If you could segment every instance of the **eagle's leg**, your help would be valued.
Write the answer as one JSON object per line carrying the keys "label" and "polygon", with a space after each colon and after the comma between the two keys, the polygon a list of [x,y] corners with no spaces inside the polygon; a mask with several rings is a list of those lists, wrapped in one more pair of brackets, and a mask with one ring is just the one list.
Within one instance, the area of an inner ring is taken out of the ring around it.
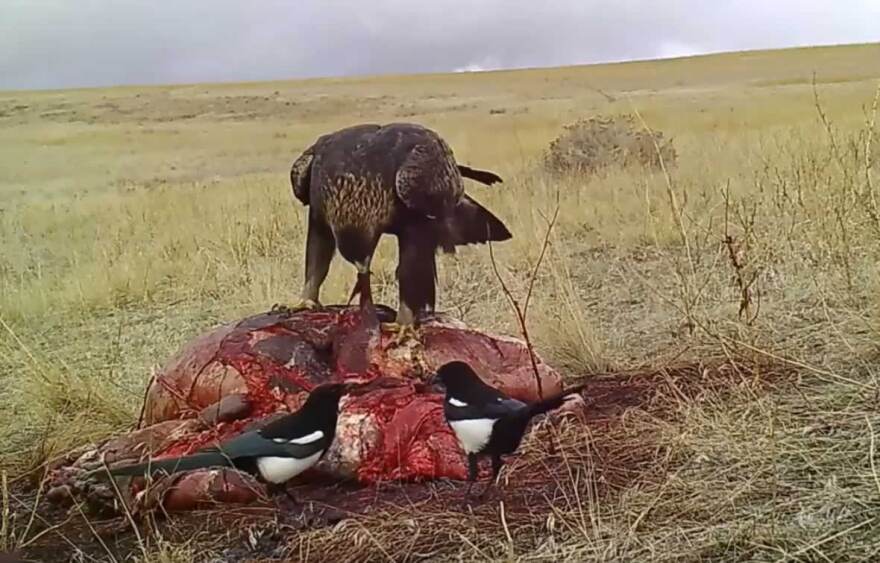
{"label": "eagle's leg", "polygon": [[330,264],[336,249],[336,243],[332,232],[322,220],[310,213],[308,223],[304,282],[300,302],[293,306],[277,305],[273,306],[272,312],[280,311],[289,313],[304,310],[313,310],[321,307],[319,296],[320,289],[329,271]]}
{"label": "eagle's leg", "polygon": [[433,238],[420,231],[405,231],[398,236],[399,252],[399,263],[397,269],[397,276],[399,284],[399,306],[396,322],[386,328],[397,332],[395,343],[400,344],[410,340],[419,340],[419,333],[417,329],[418,317],[434,308],[436,289],[436,264],[435,260],[436,242]]}
{"label": "eagle's leg", "polygon": [[373,304],[371,288],[371,274],[369,270],[363,273],[358,273],[358,279],[357,284],[359,288],[359,305],[362,309]]}
{"label": "eagle's leg", "polygon": [[347,306],[350,306],[353,299],[361,293],[361,284],[359,278],[354,285],[351,292],[349,297],[346,303]]}
{"label": "eagle's leg", "polygon": [[369,256],[366,261],[355,263],[358,271],[356,284],[349,301],[357,294],[361,295],[357,312],[357,322],[348,334],[347,338],[336,354],[337,364],[344,367],[351,373],[365,373],[371,366],[371,354],[373,338],[379,335],[380,323],[377,311],[373,303],[370,279]]}
{"label": "eagle's leg", "polygon": [[395,323],[388,325],[388,329],[397,333],[394,340],[395,344],[401,344],[409,340],[419,340],[419,333],[416,327],[416,313],[401,299]]}
{"label": "eagle's leg", "polygon": [[328,273],[331,261],[336,249],[335,239],[331,230],[324,222],[310,213],[309,217],[306,247],[306,257],[304,283],[301,298],[302,305],[309,308],[320,307],[319,296],[320,289]]}
{"label": "eagle's leg", "polygon": [[370,265],[372,256],[367,256],[365,260],[361,262],[354,262],[357,269],[357,276],[356,283],[350,295],[348,302],[349,304],[357,294],[359,297],[359,306],[362,310],[368,307],[373,307],[371,284],[371,274]]}

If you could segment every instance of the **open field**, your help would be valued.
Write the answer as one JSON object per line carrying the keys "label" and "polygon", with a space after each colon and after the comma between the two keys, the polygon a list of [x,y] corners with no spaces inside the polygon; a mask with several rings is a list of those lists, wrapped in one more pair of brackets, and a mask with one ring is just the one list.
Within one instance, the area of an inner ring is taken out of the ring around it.
{"label": "open field", "polygon": [[[311,530],[293,538],[297,557],[352,545],[361,559],[397,559],[431,551],[437,558],[552,560],[874,560],[880,556],[880,454],[876,453],[880,419],[880,118],[872,124],[880,81],[880,44],[731,54],[664,61],[510,72],[41,92],[0,92],[0,452],[0,465],[12,481],[62,451],[131,426],[151,371],[193,336],[218,323],[296,300],[301,282],[305,215],[292,200],[287,174],[293,158],[323,132],[357,122],[416,121],[435,128],[448,139],[460,162],[499,172],[506,180],[499,189],[468,185],[469,192],[507,222],[515,238],[494,248],[500,270],[516,296],[523,296],[558,196],[561,208],[529,313],[529,328],[539,353],[573,378],[606,373],[664,373],[662,368],[685,365],[659,395],[619,416],[605,442],[562,428],[559,440],[590,463],[568,470],[565,498],[507,522],[495,504],[470,515],[449,517],[437,506],[417,508],[438,524],[421,529],[404,510],[356,517],[335,528]],[[564,125],[581,118],[637,113],[645,126],[672,138],[678,157],[663,170],[613,167],[594,175],[554,176],[541,169],[542,154]],[[440,260],[439,306],[477,327],[517,334],[519,328],[492,272],[486,248],[468,248]],[[135,552],[136,557],[165,561],[203,559],[210,550],[197,542],[169,543],[163,539]],[[374,262],[376,299],[394,305],[396,246],[389,238]],[[638,448],[639,478],[602,486],[604,454]],[[345,300],[352,269],[337,257],[322,296],[325,302]],[[699,364],[748,366],[727,386],[701,385]],[[2,529],[0,550],[25,543],[26,514]],[[524,461],[506,473],[509,489],[530,469]],[[389,541],[394,534],[413,534],[411,546]],[[534,438],[524,449],[538,452],[543,443]]]}

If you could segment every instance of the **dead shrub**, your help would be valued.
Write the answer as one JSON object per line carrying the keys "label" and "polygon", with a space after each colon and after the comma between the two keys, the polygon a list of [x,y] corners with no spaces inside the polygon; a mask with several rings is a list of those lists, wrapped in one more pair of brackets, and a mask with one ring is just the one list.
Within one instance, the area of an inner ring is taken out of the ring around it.
{"label": "dead shrub", "polygon": [[661,157],[663,165],[669,166],[676,161],[677,155],[671,139],[665,139],[662,132],[646,130],[631,114],[608,117],[599,116],[580,120],[565,127],[561,135],[552,142],[544,157],[544,166],[549,172],[557,174],[593,174],[602,169],[612,166],[626,167],[635,165],[657,169],[661,168]]}

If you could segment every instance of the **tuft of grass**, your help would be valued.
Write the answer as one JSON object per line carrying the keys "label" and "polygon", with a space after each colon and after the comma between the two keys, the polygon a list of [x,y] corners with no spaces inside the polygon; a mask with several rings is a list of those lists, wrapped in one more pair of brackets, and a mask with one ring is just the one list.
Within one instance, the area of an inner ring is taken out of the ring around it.
{"label": "tuft of grass", "polygon": [[171,542],[167,540],[160,540],[155,548],[144,552],[142,556],[139,560],[142,563],[189,563],[198,560],[196,553],[187,543]]}
{"label": "tuft of grass", "polygon": [[671,166],[676,161],[677,155],[671,139],[664,139],[662,132],[647,130],[641,127],[635,117],[630,115],[611,117],[594,117],[583,119],[566,126],[562,134],[552,141],[544,158],[544,167],[550,172],[556,174],[567,174],[573,173],[583,175],[594,174],[610,167],[644,166],[659,169],[663,166]]}

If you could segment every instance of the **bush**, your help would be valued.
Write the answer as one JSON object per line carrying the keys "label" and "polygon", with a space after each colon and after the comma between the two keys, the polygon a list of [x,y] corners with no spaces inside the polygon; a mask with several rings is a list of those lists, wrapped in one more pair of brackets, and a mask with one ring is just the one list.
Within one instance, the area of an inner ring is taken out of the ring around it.
{"label": "bush", "polygon": [[656,169],[660,168],[661,156],[664,164],[668,167],[676,161],[677,154],[670,139],[664,139],[662,132],[654,131],[653,136],[630,115],[612,117],[595,117],[581,120],[566,126],[562,134],[552,142],[544,158],[545,168],[552,173],[562,174],[571,173],[592,174],[606,167],[639,165]]}

